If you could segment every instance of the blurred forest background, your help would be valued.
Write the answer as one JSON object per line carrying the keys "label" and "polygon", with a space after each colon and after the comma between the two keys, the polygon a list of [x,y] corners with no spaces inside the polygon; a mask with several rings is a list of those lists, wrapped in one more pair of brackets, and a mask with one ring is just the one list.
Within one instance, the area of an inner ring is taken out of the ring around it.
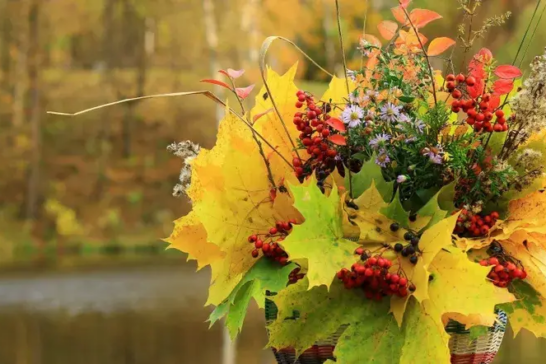
{"label": "blurred forest background", "polygon": [[[158,99],[116,106],[74,118],[46,115],[47,110],[70,112],[125,98],[150,94],[208,88],[199,79],[214,77],[219,68],[245,68],[245,83],[258,83],[258,49],[267,35],[281,35],[292,39],[321,64],[332,70],[341,71],[333,1],[323,0],[0,0],[0,192],[0,261],[10,261],[28,253],[53,250],[58,254],[68,251],[129,248],[154,244],[163,249],[158,239],[169,235],[173,220],[187,212],[187,202],[170,196],[172,187],[176,182],[181,162],[164,149],[172,142],[191,139],[207,147],[213,146],[216,126],[215,106],[203,97]],[[512,11],[512,16],[503,27],[494,29],[476,44],[474,51],[484,44],[491,48],[502,62],[512,61],[535,6],[536,0],[484,0],[477,21],[482,21],[492,15]],[[376,26],[382,19],[391,18],[389,9],[397,3],[393,0],[342,0],[341,5],[350,66],[359,65],[356,45],[363,30],[377,35]],[[300,60],[299,75],[310,92],[324,88],[322,75],[286,44],[273,45],[269,62],[278,72],[285,70],[294,62]],[[462,17],[456,0],[414,0],[415,6],[429,8],[444,15],[444,19],[427,27],[427,36],[454,36]],[[538,29],[523,66],[546,45],[546,26]]]}
{"label": "blurred forest background", "polygon": [[[218,114],[215,105],[205,98],[163,98],[119,105],[72,118],[49,115],[45,111],[74,112],[117,100],[151,94],[208,89],[210,85],[199,83],[200,79],[216,77],[219,69],[234,68],[247,70],[239,85],[260,84],[257,59],[262,41],[269,35],[281,35],[293,40],[323,66],[341,75],[342,71],[333,0],[0,0],[0,274],[0,323],[0,363],[37,364],[171,364],[187,362],[194,364],[272,364],[272,352],[263,349],[266,339],[263,314],[253,307],[237,344],[229,343],[219,324],[209,331],[206,321],[210,308],[203,308],[210,274],[205,270],[194,276],[195,263],[182,264],[183,254],[165,250],[160,238],[170,235],[173,220],[188,212],[188,202],[171,195],[183,162],[165,149],[172,142],[190,139],[210,149],[214,144]],[[538,0],[484,0],[474,27],[494,15],[513,12],[505,26],[493,29],[473,46],[472,53],[484,45],[492,49],[501,62],[512,63]],[[363,31],[377,35],[376,25],[384,19],[391,19],[390,7],[396,6],[397,0],[340,0],[349,66],[356,69],[361,63],[356,47]],[[267,62],[280,73],[299,60],[300,87],[318,94],[326,88],[327,79],[287,44],[273,44]],[[546,341],[535,339],[526,331],[513,340],[509,330],[496,363],[544,363]],[[454,37],[462,19],[457,0],[413,0],[415,6],[435,10],[443,15],[445,20],[432,23],[425,32],[429,39],[438,36]],[[523,70],[546,45],[546,27],[542,21],[522,62]],[[120,262],[135,262],[139,264],[120,266]],[[435,60],[434,67],[442,67],[442,60]]]}

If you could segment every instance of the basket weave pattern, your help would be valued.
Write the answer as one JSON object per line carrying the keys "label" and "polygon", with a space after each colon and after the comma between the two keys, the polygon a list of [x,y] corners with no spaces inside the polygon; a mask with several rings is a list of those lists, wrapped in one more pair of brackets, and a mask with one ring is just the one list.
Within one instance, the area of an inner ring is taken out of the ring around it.
{"label": "basket weave pattern", "polygon": [[[471,340],[469,330],[466,330],[464,325],[452,320],[446,325],[446,330],[451,336],[449,346],[451,353],[451,364],[488,364],[492,363],[499,349],[504,336],[507,323],[507,316],[505,312],[497,310],[497,321],[494,326],[490,328],[487,334],[482,336],[475,340]],[[346,327],[341,327],[335,334],[325,340],[318,342],[296,358],[295,351],[291,348],[287,348],[273,351],[278,364],[322,364],[329,359],[334,359],[333,352],[339,338]],[[271,300],[267,299],[265,309],[266,320],[268,325],[277,318],[278,311],[276,306]]]}

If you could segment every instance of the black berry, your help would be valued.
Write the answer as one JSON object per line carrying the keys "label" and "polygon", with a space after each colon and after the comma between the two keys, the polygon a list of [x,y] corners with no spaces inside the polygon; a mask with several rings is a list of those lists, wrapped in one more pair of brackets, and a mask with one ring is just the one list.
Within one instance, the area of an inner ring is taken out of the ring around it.
{"label": "black berry", "polygon": [[409,231],[404,234],[404,239],[408,241],[409,241],[414,238],[414,235],[410,232]]}
{"label": "black berry", "polygon": [[397,243],[396,245],[395,243],[394,250],[397,252],[401,252],[403,249],[403,244],[399,243]]}
{"label": "black berry", "polygon": [[408,257],[410,255],[408,251],[408,248],[403,248],[401,253],[403,257]]}
{"label": "black berry", "polygon": [[415,248],[411,245],[406,248],[406,249],[409,255],[411,255],[415,253]]}
{"label": "black berry", "polygon": [[415,214],[413,214],[409,216],[409,220],[412,222],[415,222],[417,219],[417,215]]}
{"label": "black berry", "polygon": [[413,237],[411,240],[411,245],[415,247],[419,244],[420,239],[417,237]]}
{"label": "black berry", "polygon": [[413,255],[412,257],[411,255],[410,262],[415,265],[415,263],[416,265],[418,261],[418,257],[415,255]]}
{"label": "black berry", "polygon": [[396,223],[392,223],[390,226],[391,231],[395,232],[399,230],[400,226],[399,224],[395,222]]}

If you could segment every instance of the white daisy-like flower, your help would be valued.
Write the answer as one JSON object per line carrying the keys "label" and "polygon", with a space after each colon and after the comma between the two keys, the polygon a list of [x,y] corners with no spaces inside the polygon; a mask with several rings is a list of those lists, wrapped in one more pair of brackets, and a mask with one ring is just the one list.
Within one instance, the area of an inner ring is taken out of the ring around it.
{"label": "white daisy-like flower", "polygon": [[349,126],[347,127],[353,128],[361,124],[364,116],[364,110],[358,106],[356,105],[348,105],[343,112],[341,116],[343,122]]}

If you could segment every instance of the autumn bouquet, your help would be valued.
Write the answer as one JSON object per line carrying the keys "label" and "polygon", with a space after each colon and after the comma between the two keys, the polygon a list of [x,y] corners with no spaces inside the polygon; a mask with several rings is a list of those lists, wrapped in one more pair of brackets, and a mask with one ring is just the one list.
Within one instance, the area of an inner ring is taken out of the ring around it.
{"label": "autumn bouquet", "polygon": [[[174,232],[166,241],[198,262],[199,269],[210,265],[212,276],[207,304],[216,306],[210,318],[211,324],[223,318],[233,337],[240,331],[251,299],[275,312],[268,325],[269,345],[277,351],[289,349],[298,356],[322,342],[329,342],[332,349],[320,362],[329,359],[338,363],[447,363],[452,360],[446,326],[455,321],[477,337],[498,323],[498,310],[506,312],[516,334],[523,328],[546,338],[546,194],[542,194],[545,145],[542,132],[546,125],[546,54],[535,58],[525,82],[516,66],[499,64],[489,50],[481,49],[456,73],[452,58],[441,56],[449,50],[454,53],[456,41],[443,36],[429,42],[421,29],[442,16],[429,10],[411,8],[408,0],[391,9],[396,20],[379,23],[379,34],[386,42],[368,33],[359,42],[363,67],[345,72],[345,77],[332,77],[328,90],[320,97],[298,88],[294,82],[296,66],[282,76],[265,66],[267,48],[280,37],[268,37],[262,48],[260,64],[264,83],[249,111],[246,104],[253,87],[237,87],[243,71],[220,71],[225,80],[204,80],[232,91],[238,104],[228,106],[210,92],[187,92],[179,95],[203,94],[225,106],[225,118],[220,122],[216,145],[208,151],[191,142],[175,143],[168,148],[186,161],[174,193],[190,197],[193,211],[176,221]],[[460,28],[458,38],[465,52],[480,33]],[[489,20],[485,27],[501,24],[507,15]],[[475,11],[466,1],[461,1],[467,17]],[[433,62],[445,63],[446,73],[434,69]]]}

